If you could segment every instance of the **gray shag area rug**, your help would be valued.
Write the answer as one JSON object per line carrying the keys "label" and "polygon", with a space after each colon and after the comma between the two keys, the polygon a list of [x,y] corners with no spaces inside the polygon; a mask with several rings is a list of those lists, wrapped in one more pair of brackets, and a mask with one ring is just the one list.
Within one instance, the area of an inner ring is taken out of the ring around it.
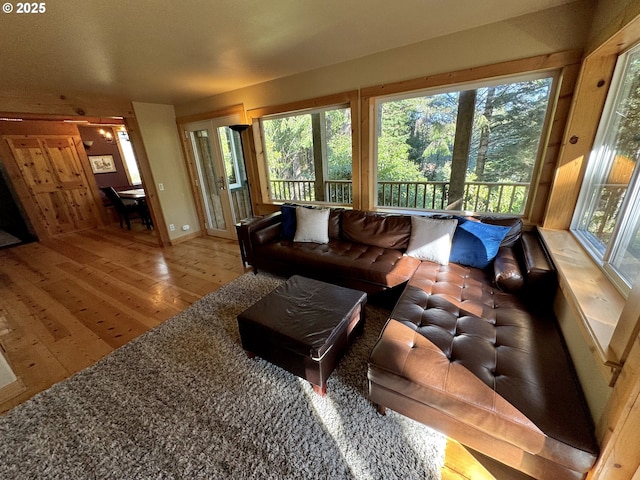
{"label": "gray shag area rug", "polygon": [[367,398],[367,358],[389,312],[367,305],[367,325],[329,380],[325,397],[315,394],[308,383],[258,358],[249,359],[241,348],[236,316],[283,281],[275,278],[248,273],[204,297],[183,312],[117,350],[94,365],[57,384],[0,417],[0,479],[324,479],[439,479],[444,457],[445,437],[392,411],[381,417]]}

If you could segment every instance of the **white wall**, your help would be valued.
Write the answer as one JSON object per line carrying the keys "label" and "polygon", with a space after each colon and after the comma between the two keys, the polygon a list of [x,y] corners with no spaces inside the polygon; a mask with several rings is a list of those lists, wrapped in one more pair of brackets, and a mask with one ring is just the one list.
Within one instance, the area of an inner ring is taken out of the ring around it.
{"label": "white wall", "polygon": [[[174,107],[170,105],[164,105],[133,102],[134,110],[143,140],[158,193],[158,198],[161,204],[164,217],[167,227],[171,224],[175,225],[175,231],[168,231],[171,241],[200,230],[196,208],[191,192],[190,184],[180,141],[177,131]],[[186,231],[181,230],[183,225],[189,225],[190,229]],[[164,191],[157,187],[159,183],[163,183]]]}
{"label": "white wall", "polygon": [[248,109],[281,104],[372,86],[507,61],[568,50],[583,49],[591,22],[591,13],[583,1],[566,5],[505,21],[382,52],[332,66],[259,84],[189,103],[175,106],[177,117],[215,110],[232,105],[243,104]]}

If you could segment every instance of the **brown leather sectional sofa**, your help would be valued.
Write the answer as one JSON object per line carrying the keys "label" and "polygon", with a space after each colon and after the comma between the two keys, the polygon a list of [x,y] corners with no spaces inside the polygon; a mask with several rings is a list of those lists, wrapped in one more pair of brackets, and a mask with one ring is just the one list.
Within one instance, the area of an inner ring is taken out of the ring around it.
{"label": "brown leather sectional sofa", "polygon": [[510,227],[495,257],[485,269],[457,263],[442,265],[405,255],[411,234],[411,216],[333,209],[330,214],[328,244],[292,241],[291,207],[285,206],[283,210],[245,226],[246,260],[255,268],[286,276],[299,274],[376,294],[387,291],[397,292],[400,296],[370,356],[368,368],[370,398],[382,412],[387,407],[431,427],[469,447],[539,479],[584,479],[599,454],[591,418],[551,306],[556,286],[556,276],[535,231],[524,231],[518,218],[479,217],[473,220]]}

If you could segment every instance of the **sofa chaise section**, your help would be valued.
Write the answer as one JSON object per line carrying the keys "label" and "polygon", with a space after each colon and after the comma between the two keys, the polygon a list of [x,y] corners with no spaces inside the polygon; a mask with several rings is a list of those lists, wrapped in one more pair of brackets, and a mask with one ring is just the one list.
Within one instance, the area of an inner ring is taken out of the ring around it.
{"label": "sofa chaise section", "polygon": [[538,310],[527,308],[517,296],[497,290],[487,278],[487,272],[454,264],[445,266],[424,262],[416,271],[399,300],[370,355],[368,373],[371,400],[382,410],[387,407],[432,427],[476,450],[539,479],[582,479],[595,462],[598,449],[593,434],[593,425],[567,351],[553,314],[544,307]]}

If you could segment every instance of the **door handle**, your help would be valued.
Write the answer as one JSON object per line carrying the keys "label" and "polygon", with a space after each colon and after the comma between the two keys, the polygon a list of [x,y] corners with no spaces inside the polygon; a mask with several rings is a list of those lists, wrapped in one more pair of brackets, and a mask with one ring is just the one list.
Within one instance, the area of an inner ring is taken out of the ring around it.
{"label": "door handle", "polygon": [[226,184],[225,179],[223,176],[219,176],[218,178],[218,182],[219,190],[226,190]]}

